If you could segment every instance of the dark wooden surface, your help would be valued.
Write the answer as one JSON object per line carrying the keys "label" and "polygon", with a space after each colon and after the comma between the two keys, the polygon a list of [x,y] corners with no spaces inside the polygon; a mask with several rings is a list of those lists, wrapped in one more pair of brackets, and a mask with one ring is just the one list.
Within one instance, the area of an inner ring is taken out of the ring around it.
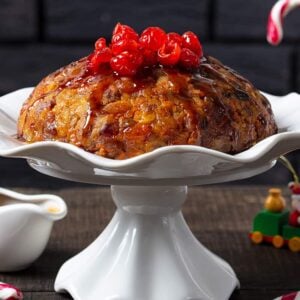
{"label": "dark wooden surface", "polygon": [[[241,284],[241,289],[235,292],[230,300],[267,300],[288,292],[300,289],[299,281],[300,275],[300,254],[293,253],[286,249],[278,250],[269,245],[255,246],[250,243],[247,235],[251,227],[252,219],[256,212],[260,210],[268,189],[268,186],[211,186],[190,188],[188,199],[183,208],[183,212],[190,227],[197,238],[211,250],[222,257],[230,263],[236,272]],[[92,242],[104,228],[111,218],[115,209],[108,188],[91,188],[79,187],[50,190],[65,199],[69,207],[69,214],[64,220],[55,224],[50,241],[43,255],[27,270],[16,273],[0,273],[0,281],[8,282],[16,285],[24,291],[25,299],[43,300],[66,299],[72,299],[67,295],[54,294],[53,287],[56,274],[62,263],[80,251]],[[48,192],[46,190],[21,188],[15,190],[30,193]],[[288,201],[289,197],[288,192],[285,188],[284,193]]]}

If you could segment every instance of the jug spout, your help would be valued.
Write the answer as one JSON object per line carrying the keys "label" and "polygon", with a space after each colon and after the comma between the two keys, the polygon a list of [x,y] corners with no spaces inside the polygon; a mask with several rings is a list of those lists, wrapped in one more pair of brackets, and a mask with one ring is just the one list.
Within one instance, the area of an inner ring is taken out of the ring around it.
{"label": "jug spout", "polygon": [[39,213],[50,220],[55,221],[59,220],[65,217],[67,213],[67,207],[63,199],[57,196],[49,194],[31,195],[27,195],[15,192],[4,188],[0,188],[0,208],[7,208],[12,209],[14,204],[31,204],[31,207],[36,211],[34,212]]}
{"label": "jug spout", "polygon": [[44,216],[53,221],[56,221],[61,219],[65,217],[67,213],[67,207],[64,201],[60,197],[53,195],[48,194],[44,194],[34,199],[35,204],[40,206],[41,210],[41,211],[44,215]]}

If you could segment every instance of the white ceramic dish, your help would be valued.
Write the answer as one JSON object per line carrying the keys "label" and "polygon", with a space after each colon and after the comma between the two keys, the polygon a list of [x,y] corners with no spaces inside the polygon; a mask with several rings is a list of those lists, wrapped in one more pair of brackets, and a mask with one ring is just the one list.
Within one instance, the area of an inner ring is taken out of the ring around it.
{"label": "white ceramic dish", "polygon": [[238,282],[233,270],[228,264],[205,248],[193,235],[183,219],[180,208],[186,197],[187,185],[213,183],[245,178],[262,172],[272,167],[280,155],[300,148],[300,95],[290,94],[284,97],[267,96],[271,103],[280,132],[260,142],[248,150],[236,155],[230,155],[198,146],[171,146],[158,149],[150,153],[122,161],[106,159],[92,154],[69,144],[54,142],[43,142],[26,145],[16,139],[16,122],[21,105],[32,90],[28,88],[12,93],[0,98],[0,155],[7,157],[20,157],[27,158],[31,166],[42,173],[69,180],[100,184],[112,184],[112,197],[117,206],[117,212],[109,225],[93,244],[63,265],[56,279],[55,286],[56,291],[68,291],[75,300],[167,300],[221,300],[228,299]]}
{"label": "white ceramic dish", "polygon": [[0,188],[0,271],[4,272],[21,270],[26,268],[38,258],[44,250],[48,242],[53,224],[54,222],[63,219],[67,213],[67,208],[65,202],[58,196],[46,194],[36,195],[26,195],[6,189]]}

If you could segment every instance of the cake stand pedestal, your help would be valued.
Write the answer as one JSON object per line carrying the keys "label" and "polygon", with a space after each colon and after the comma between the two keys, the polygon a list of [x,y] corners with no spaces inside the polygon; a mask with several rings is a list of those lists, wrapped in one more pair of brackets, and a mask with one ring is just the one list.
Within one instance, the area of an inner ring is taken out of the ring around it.
{"label": "cake stand pedestal", "polygon": [[181,213],[181,207],[187,197],[187,186],[111,186],[113,200],[117,206],[117,210],[112,220],[100,236],[87,248],[76,256],[65,263],[59,271],[55,284],[55,290],[59,292],[68,291],[75,300],[172,300],[219,300],[228,299],[238,283],[236,276],[229,264],[206,249],[194,236],[188,227]]}

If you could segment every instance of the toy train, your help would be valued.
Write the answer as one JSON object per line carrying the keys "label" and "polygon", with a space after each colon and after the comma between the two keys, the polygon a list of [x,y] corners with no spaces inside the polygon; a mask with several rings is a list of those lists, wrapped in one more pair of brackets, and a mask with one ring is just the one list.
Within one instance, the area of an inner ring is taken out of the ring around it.
{"label": "toy train", "polygon": [[[253,229],[249,236],[253,243],[258,244],[265,242],[270,243],[276,248],[280,248],[287,245],[290,250],[294,252],[300,251],[300,219],[297,213],[297,209],[291,212],[285,209],[285,200],[281,196],[281,191],[278,189],[271,189],[269,192],[269,196],[266,200],[265,205],[265,209],[259,212],[255,217],[253,221]],[[298,195],[292,194],[292,205],[294,209],[299,202]]]}

